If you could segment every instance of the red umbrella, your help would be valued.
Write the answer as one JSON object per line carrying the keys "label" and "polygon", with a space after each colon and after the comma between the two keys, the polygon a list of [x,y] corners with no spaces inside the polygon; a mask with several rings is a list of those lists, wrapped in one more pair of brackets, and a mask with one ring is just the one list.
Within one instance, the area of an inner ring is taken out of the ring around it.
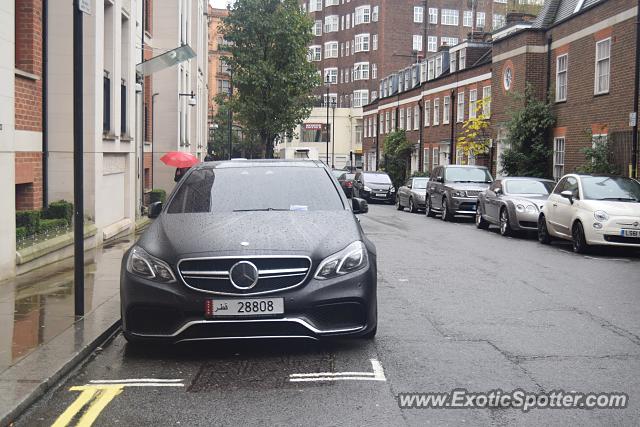
{"label": "red umbrella", "polygon": [[189,153],[183,152],[169,152],[162,156],[160,160],[167,165],[178,168],[188,168],[198,163],[199,163],[199,159],[193,155]]}

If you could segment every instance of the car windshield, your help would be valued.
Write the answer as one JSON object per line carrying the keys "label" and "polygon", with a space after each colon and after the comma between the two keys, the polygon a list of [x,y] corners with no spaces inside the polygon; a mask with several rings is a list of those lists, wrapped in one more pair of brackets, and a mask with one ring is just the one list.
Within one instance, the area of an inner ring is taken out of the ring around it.
{"label": "car windshield", "polygon": [[345,173],[344,172],[343,170],[332,170],[332,172],[333,176],[337,178],[341,176],[341,175]]}
{"label": "car windshield", "polygon": [[426,189],[427,181],[427,179],[425,178],[423,179],[414,179],[413,182],[413,189]]}
{"label": "car windshield", "polygon": [[505,191],[508,194],[520,194],[543,195],[549,195],[553,189],[555,183],[550,181],[526,180],[506,180]]}
{"label": "car windshield", "polygon": [[330,211],[343,210],[344,206],[337,190],[329,178],[325,170],[321,168],[259,166],[261,167],[206,168],[194,170],[180,187],[167,210],[168,214],[183,213],[232,212],[247,211]]}
{"label": "car windshield", "polygon": [[493,181],[490,172],[485,168],[456,167],[447,167],[445,173],[445,180],[448,182],[479,183],[489,183]]}
{"label": "car windshield", "polygon": [[369,183],[382,184],[391,184],[391,181],[390,177],[386,174],[374,174],[366,173],[365,172],[364,177],[365,182]]}
{"label": "car windshield", "polygon": [[350,174],[344,174],[339,178],[346,180],[353,180],[355,178],[355,174],[354,174],[348,173]]}
{"label": "car windshield", "polygon": [[594,177],[588,176],[582,178],[583,191],[585,199],[596,200],[604,200],[630,202],[640,202],[640,183],[634,180],[624,177]]}

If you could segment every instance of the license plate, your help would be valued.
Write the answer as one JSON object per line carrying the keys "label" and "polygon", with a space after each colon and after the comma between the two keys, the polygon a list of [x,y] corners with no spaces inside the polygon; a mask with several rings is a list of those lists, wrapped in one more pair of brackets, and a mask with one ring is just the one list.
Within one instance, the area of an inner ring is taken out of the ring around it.
{"label": "license plate", "polygon": [[640,230],[624,229],[622,229],[620,235],[626,237],[631,237],[640,238]]}
{"label": "license plate", "polygon": [[223,299],[207,300],[205,304],[205,313],[207,317],[244,316],[253,316],[279,314],[284,314],[284,303],[283,298],[265,298],[261,299]]}
{"label": "license plate", "polygon": [[385,197],[386,195],[386,193],[377,193],[376,196],[381,197]]}

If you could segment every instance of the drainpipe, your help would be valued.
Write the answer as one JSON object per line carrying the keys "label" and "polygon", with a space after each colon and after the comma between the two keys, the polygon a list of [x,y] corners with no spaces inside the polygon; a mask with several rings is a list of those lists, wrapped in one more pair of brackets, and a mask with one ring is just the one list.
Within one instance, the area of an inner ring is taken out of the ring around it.
{"label": "drainpipe", "polygon": [[418,165],[418,170],[423,173],[424,169],[424,122],[423,124],[424,116],[424,101],[421,97],[417,104],[419,109],[420,118],[418,119],[419,123],[419,144],[418,150],[419,148]]}
{"label": "drainpipe", "polygon": [[379,110],[376,116],[377,120],[376,121],[376,149],[375,166],[374,171],[378,171],[379,159],[379,146],[380,126],[380,114]]}
{"label": "drainpipe", "polygon": [[456,157],[455,148],[455,144],[454,139],[455,129],[457,118],[454,118],[456,99],[456,93],[453,88],[450,92],[450,136],[450,147],[449,160],[449,164],[455,164],[455,155]]}
{"label": "drainpipe", "polygon": [[640,0],[638,0],[636,19],[636,42],[634,74],[634,86],[633,109],[635,117],[632,133],[632,161],[631,176],[634,178],[638,178],[638,173],[637,169],[638,165],[638,111],[639,107],[640,73],[640,63],[639,65],[640,57]]}
{"label": "drainpipe", "polygon": [[42,200],[43,208],[48,207],[48,118],[48,98],[47,94],[48,88],[48,16],[48,0],[42,0],[42,20],[43,41],[42,46],[43,50],[42,57],[43,64],[42,71],[42,186]]}
{"label": "drainpipe", "polygon": [[546,79],[546,96],[550,96],[551,69],[551,65],[552,53],[551,47],[552,43],[552,36],[548,36],[547,41],[547,56]]}

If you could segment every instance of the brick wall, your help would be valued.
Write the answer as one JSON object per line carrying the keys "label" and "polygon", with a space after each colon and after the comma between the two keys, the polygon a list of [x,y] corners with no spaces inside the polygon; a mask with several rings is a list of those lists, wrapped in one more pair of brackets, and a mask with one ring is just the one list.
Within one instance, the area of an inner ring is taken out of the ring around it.
{"label": "brick wall", "polygon": [[42,175],[42,152],[15,152],[16,185],[15,187],[16,195],[16,210],[30,210],[42,208],[42,192],[43,188]]}
{"label": "brick wall", "polygon": [[144,165],[144,187],[146,191],[152,189],[153,176],[152,159],[152,152],[145,152],[143,161]]}

